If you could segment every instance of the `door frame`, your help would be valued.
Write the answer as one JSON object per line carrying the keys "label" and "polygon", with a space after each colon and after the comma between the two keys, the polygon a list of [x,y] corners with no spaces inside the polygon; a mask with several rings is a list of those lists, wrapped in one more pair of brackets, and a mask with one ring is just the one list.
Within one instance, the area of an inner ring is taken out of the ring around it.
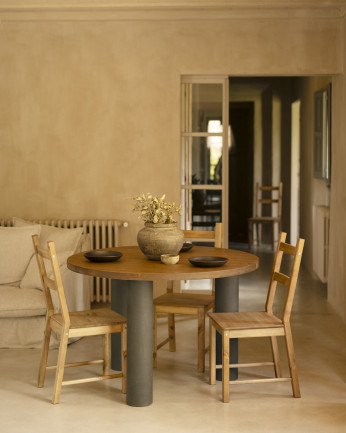
{"label": "door frame", "polygon": [[[221,190],[222,202],[221,201],[222,211],[221,220],[223,224],[223,240],[222,244],[224,248],[228,248],[228,153],[229,131],[229,75],[183,75],[181,78],[181,165],[181,191],[183,207],[183,214],[181,222],[183,228],[188,228],[192,220],[192,205],[191,194],[185,194],[189,192],[193,190]],[[185,125],[190,123],[189,112],[190,105],[192,102],[190,96],[186,90],[189,84],[222,84],[222,108],[223,130],[221,134],[204,132],[187,132],[183,130]],[[216,136],[214,135],[222,136],[223,147],[222,148],[222,181],[221,185],[198,184],[192,184],[191,177],[187,171],[185,162],[189,160],[190,156],[186,148],[185,143],[186,138]]]}

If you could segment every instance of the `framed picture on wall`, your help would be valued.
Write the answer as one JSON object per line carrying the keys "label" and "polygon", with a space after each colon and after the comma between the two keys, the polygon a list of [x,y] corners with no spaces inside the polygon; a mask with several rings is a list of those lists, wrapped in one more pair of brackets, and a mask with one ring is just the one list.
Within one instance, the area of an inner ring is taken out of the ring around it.
{"label": "framed picture on wall", "polygon": [[327,88],[321,91],[315,92],[314,97],[314,177],[317,178],[326,180],[328,186],[330,185],[331,177],[331,84],[329,84]]}

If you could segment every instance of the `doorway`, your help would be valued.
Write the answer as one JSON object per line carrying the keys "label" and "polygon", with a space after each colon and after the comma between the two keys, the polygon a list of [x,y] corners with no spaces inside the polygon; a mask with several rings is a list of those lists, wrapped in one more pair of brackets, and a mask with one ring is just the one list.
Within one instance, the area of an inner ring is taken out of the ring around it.
{"label": "doorway", "polygon": [[229,242],[244,243],[248,242],[247,224],[248,218],[252,216],[253,190],[253,174],[254,170],[253,166],[254,144],[254,102],[230,102],[229,107],[229,122],[231,130],[229,157]]}

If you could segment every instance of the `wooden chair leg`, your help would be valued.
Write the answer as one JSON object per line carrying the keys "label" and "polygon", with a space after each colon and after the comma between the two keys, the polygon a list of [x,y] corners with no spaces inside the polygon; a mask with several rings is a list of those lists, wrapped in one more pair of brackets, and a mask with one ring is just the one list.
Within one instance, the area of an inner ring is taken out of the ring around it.
{"label": "wooden chair leg", "polygon": [[227,331],[223,331],[222,334],[222,399],[225,403],[229,402],[229,363],[230,365],[229,356],[229,334]]}
{"label": "wooden chair leg", "polygon": [[251,249],[253,244],[253,225],[251,221],[249,221],[248,224],[248,237],[249,249]]}
{"label": "wooden chair leg", "polygon": [[272,248],[274,252],[275,248],[275,231],[276,223],[273,223],[272,226],[273,227],[272,232],[273,232],[272,237],[273,235],[272,244]]}
{"label": "wooden chair leg", "polygon": [[38,378],[38,385],[36,385],[40,388],[44,386],[45,376],[46,371],[47,363],[49,348],[51,334],[51,330],[49,322],[50,319],[47,319],[46,324],[42,349],[41,356],[39,371]]}
{"label": "wooden chair leg", "polygon": [[109,375],[110,373],[110,334],[106,334],[102,336],[103,342],[103,375]]}
{"label": "wooden chair leg", "polygon": [[275,374],[278,378],[282,377],[282,373],[281,370],[279,353],[277,341],[277,337],[273,336],[275,337],[271,337],[271,342],[272,352],[274,364]]}
{"label": "wooden chair leg", "polygon": [[175,327],[175,318],[174,314],[170,313],[168,315],[168,325],[169,345],[169,351],[171,352],[175,352],[176,350],[176,346]]}
{"label": "wooden chair leg", "polygon": [[122,380],[122,392],[125,394],[127,391],[127,327],[128,326],[124,325],[123,330],[121,334],[121,340],[122,360],[122,371],[123,375]]}
{"label": "wooden chair leg", "polygon": [[157,314],[155,310],[155,306],[154,305],[154,309],[153,328],[153,367],[156,368],[157,368]]}
{"label": "wooden chair leg", "polygon": [[61,391],[63,377],[64,373],[64,369],[67,349],[68,339],[68,333],[64,331],[61,335],[61,339],[60,343],[58,359],[56,369],[56,373],[54,390],[53,399],[53,404],[55,404],[59,403]]}
{"label": "wooden chair leg", "polygon": [[198,371],[200,372],[204,372],[205,368],[205,315],[204,308],[199,308],[198,311],[197,315],[198,319]]}
{"label": "wooden chair leg", "polygon": [[211,320],[209,320],[209,347],[210,345],[209,354],[209,382],[212,386],[216,384],[216,331],[214,326],[213,325]]}
{"label": "wooden chair leg", "polygon": [[285,328],[286,332],[285,338],[288,357],[290,372],[291,373],[292,385],[293,394],[295,398],[300,398],[301,396],[299,384],[296,364],[294,350],[292,335],[290,326],[288,325],[287,324]]}

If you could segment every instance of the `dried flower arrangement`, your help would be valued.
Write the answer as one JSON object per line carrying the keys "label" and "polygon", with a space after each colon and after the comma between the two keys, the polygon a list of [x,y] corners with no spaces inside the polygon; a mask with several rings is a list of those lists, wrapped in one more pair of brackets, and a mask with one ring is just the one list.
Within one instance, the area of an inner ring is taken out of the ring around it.
{"label": "dried flower arrangement", "polygon": [[132,198],[135,202],[133,209],[133,212],[140,212],[139,220],[140,219],[147,223],[160,224],[167,224],[176,223],[176,221],[173,217],[174,212],[181,216],[181,205],[176,206],[174,202],[165,202],[165,193],[161,198],[156,197],[149,193],[136,196]]}

